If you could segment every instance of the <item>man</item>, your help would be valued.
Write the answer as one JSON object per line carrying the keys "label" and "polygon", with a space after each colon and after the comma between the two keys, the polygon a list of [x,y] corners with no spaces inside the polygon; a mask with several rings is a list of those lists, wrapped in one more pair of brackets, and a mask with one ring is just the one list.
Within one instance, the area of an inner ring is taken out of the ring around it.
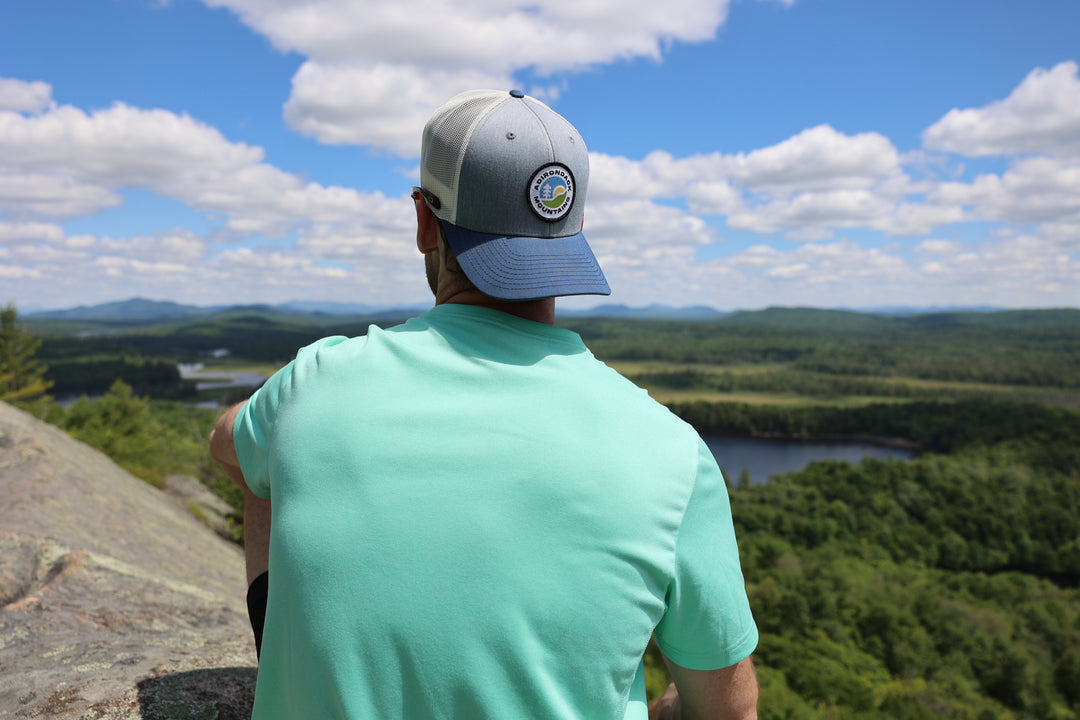
{"label": "man", "polygon": [[[260,575],[269,584],[254,718],[646,718],[642,655],[652,636],[666,655],[675,685],[653,709],[656,717],[756,717],[757,684],[749,660],[758,635],[747,604],[724,481],[709,451],[694,430],[593,357],[576,334],[554,326],[554,296],[609,293],[607,282],[581,232],[588,173],[588,153],[575,128],[545,105],[518,92],[476,91],[457,96],[435,112],[423,134],[420,188],[414,188],[417,238],[437,305],[402,325],[351,339],[333,336],[305,348],[248,400],[222,415],[211,438],[212,455],[253,496],[270,499],[269,573],[258,549],[249,550],[249,578]],[[265,505],[252,502],[253,533],[266,532]],[[248,596],[258,636],[259,585]]]}

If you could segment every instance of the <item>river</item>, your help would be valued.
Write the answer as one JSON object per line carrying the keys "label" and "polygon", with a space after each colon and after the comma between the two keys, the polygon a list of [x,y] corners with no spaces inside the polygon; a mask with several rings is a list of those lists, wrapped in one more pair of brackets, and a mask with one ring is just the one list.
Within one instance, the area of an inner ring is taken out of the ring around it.
{"label": "river", "polygon": [[702,436],[730,483],[737,483],[743,467],[749,471],[751,482],[762,484],[773,474],[799,470],[816,460],[836,460],[859,463],[864,457],[910,459],[916,454],[912,450],[905,448],[886,447],[863,442],[841,441],[802,441],[779,439],[732,437],[702,434]]}

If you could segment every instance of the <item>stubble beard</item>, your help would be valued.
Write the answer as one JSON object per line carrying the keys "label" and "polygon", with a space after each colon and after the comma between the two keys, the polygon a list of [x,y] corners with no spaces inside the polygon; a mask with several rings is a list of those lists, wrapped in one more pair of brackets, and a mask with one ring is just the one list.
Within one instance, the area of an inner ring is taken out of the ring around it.
{"label": "stubble beard", "polygon": [[439,270],[439,253],[435,252],[430,252],[424,255],[426,278],[433,295],[437,298]]}

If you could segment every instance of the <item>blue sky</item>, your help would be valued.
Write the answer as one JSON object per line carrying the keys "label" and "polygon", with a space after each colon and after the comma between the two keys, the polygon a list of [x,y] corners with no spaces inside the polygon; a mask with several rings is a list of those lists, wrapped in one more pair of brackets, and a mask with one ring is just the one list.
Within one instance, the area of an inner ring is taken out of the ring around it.
{"label": "blue sky", "polygon": [[853,0],[690,0],[556,3],[423,0],[407,4],[340,0],[39,0],[0,5],[0,301],[27,307],[71,307],[139,296],[197,304],[320,300],[384,305],[429,303],[407,192],[417,176],[420,129],[430,112],[456,92],[477,87],[519,87],[543,99],[578,126],[592,153],[585,231],[613,285],[611,298],[566,298],[569,308],[601,303],[707,305],[726,310],[783,305],[835,307],[970,305],[1053,307],[1080,305],[1080,4],[1072,0],[910,0],[888,3]]}

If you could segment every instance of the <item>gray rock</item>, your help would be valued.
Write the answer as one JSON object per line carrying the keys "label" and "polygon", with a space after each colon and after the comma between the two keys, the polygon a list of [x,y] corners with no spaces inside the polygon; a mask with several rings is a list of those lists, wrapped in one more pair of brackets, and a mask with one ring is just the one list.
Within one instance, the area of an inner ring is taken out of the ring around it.
{"label": "gray rock", "polygon": [[195,478],[184,475],[169,475],[165,477],[163,490],[167,495],[195,514],[201,521],[225,539],[231,539],[232,531],[230,517],[233,513],[232,507]]}
{"label": "gray rock", "polygon": [[170,720],[248,718],[256,675],[254,649],[244,603],[245,587],[242,552],[196,518],[185,505],[123,471],[107,457],[9,405],[0,402],[0,718],[137,718]]}

